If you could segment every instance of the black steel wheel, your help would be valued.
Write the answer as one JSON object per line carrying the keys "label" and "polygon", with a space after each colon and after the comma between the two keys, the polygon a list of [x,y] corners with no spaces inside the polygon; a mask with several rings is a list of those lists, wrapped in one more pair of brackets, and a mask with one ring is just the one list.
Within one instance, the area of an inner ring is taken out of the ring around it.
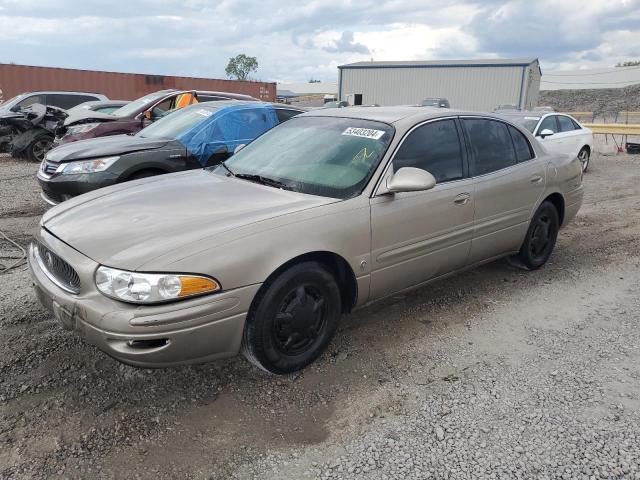
{"label": "black steel wheel", "polygon": [[26,151],[25,151],[27,158],[35,162],[42,162],[46,154],[53,146],[53,137],[50,135],[39,135],[28,145]]}
{"label": "black steel wheel", "polygon": [[516,258],[526,267],[531,270],[538,269],[547,262],[554,248],[559,229],[559,216],[556,208],[550,201],[544,201],[533,216],[524,241]]}
{"label": "black steel wheel", "polygon": [[245,326],[242,349],[243,353],[250,361],[266,371],[276,374],[286,374],[302,369],[320,356],[334,335],[341,312],[341,298],[339,289],[333,274],[323,265],[316,262],[304,262],[292,267],[264,285],[254,301]]}

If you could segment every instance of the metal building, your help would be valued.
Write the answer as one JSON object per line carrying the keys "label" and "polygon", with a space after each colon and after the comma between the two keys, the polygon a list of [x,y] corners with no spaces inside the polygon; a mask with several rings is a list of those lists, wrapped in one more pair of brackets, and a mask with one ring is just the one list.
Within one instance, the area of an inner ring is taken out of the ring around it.
{"label": "metal building", "polygon": [[499,105],[514,105],[520,108],[529,108],[537,105],[541,74],[538,59],[491,59],[487,60],[424,61],[360,62],[339,66],[339,98],[353,104],[403,105],[418,104],[424,99],[438,97],[448,99],[452,108],[479,111],[491,111]]}

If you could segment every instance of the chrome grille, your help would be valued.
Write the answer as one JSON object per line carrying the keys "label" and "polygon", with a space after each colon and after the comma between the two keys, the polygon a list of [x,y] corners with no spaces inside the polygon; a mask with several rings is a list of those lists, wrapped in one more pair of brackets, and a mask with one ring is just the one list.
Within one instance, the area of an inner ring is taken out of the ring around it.
{"label": "chrome grille", "polygon": [[41,165],[41,171],[47,175],[51,175],[55,173],[60,164],[46,160],[46,158],[44,159]]}
{"label": "chrome grille", "polygon": [[75,294],[79,293],[80,289],[80,279],[73,267],[55,253],[40,243],[34,244],[36,258],[40,267],[50,280],[65,291]]}

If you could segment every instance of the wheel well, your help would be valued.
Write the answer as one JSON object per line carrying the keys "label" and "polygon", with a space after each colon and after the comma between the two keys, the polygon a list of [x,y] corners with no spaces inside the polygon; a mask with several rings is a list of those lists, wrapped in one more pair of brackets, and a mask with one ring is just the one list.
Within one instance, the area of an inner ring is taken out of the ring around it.
{"label": "wheel well", "polygon": [[558,213],[560,226],[562,225],[564,220],[565,208],[564,200],[561,194],[558,193],[554,193],[546,197],[544,201],[548,201],[552,203],[555,207]]}
{"label": "wheel well", "polygon": [[124,179],[120,180],[121,181],[126,181],[130,180],[137,175],[144,173],[151,173],[155,175],[158,175],[167,173],[167,172],[161,169],[157,168],[145,168],[143,169],[134,171],[127,175]]}
{"label": "wheel well", "polygon": [[344,313],[349,313],[355,305],[357,298],[357,283],[355,275],[351,267],[345,259],[339,255],[332,252],[324,251],[317,251],[304,254],[294,258],[288,261],[273,272],[264,283],[263,285],[267,284],[274,278],[287,269],[297,264],[308,261],[314,261],[325,265],[333,274],[338,284],[340,290],[342,301],[342,309]]}

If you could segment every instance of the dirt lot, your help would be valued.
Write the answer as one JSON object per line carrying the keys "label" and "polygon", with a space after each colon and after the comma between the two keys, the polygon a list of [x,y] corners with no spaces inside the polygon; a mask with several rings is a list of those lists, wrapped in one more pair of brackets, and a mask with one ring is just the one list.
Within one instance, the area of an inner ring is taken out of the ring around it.
{"label": "dirt lot", "polygon": [[[299,375],[272,377],[250,366],[243,358],[205,365],[166,370],[142,370],[121,365],[63,329],[37,304],[25,266],[0,276],[0,478],[374,478],[640,478],[640,156],[595,156],[586,179],[586,202],[576,222],[562,231],[550,264],[536,272],[522,272],[500,261],[346,316],[333,344],[321,360]],[[44,209],[33,174],[38,166],[0,157],[0,230],[26,247]],[[18,251],[0,240],[0,263],[9,264]]]}

